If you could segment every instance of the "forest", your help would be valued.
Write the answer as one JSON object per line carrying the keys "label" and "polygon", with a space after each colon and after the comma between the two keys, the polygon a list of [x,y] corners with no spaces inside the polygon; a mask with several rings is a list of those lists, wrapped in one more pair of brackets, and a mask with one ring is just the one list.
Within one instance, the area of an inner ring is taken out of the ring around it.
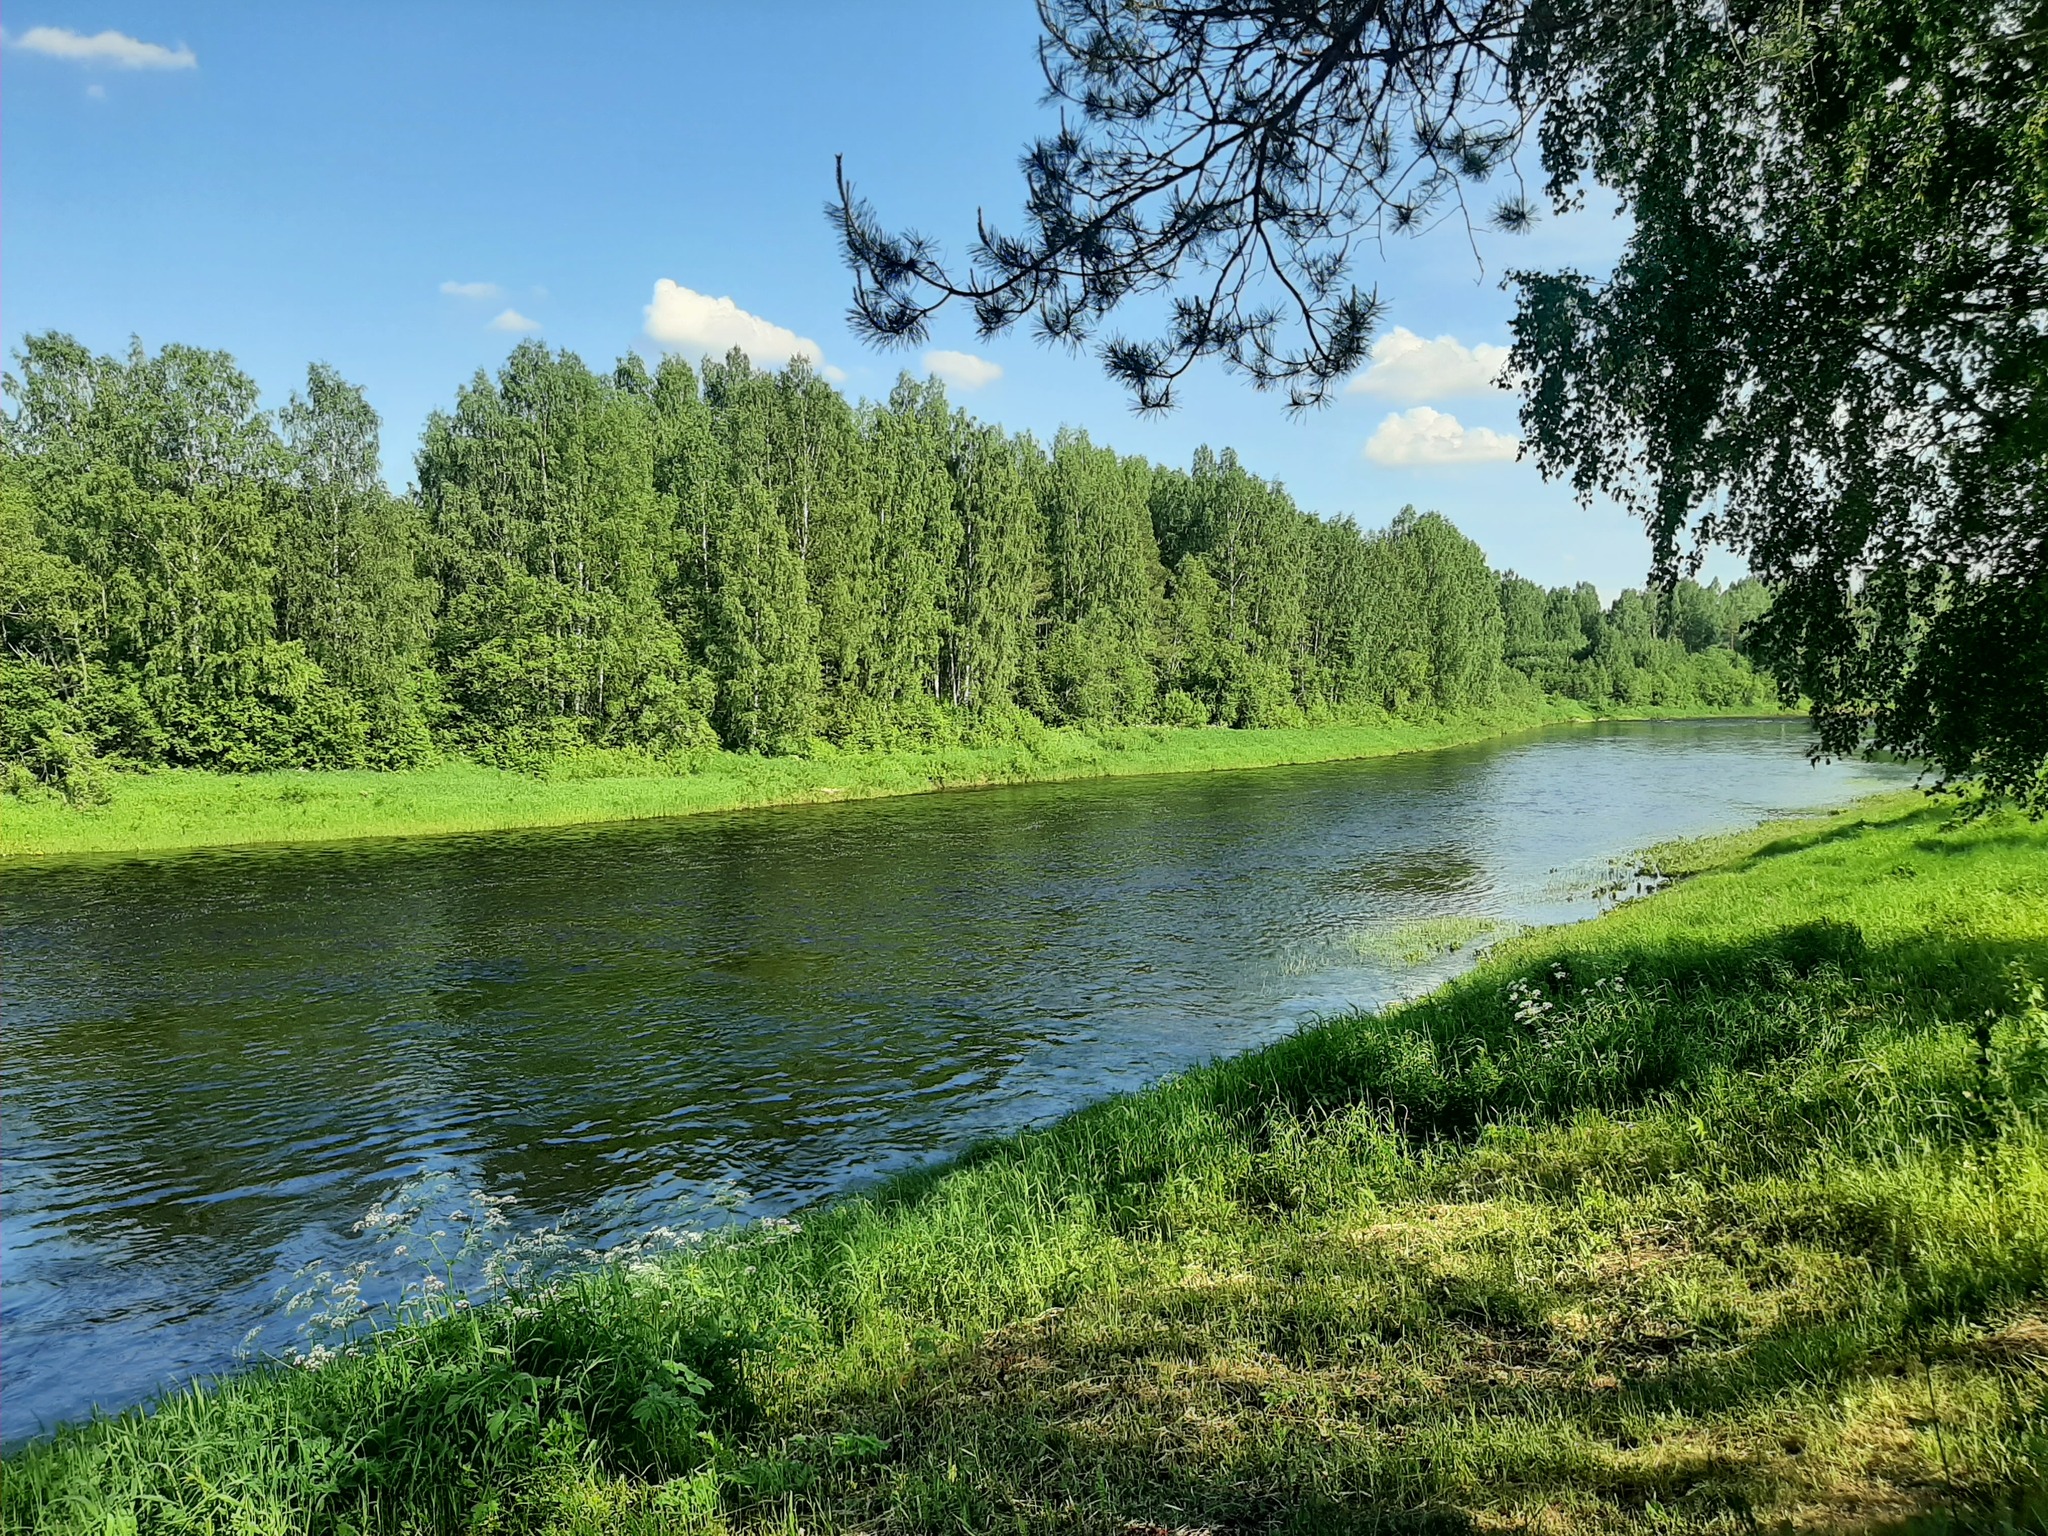
{"label": "forest", "polygon": [[1051,725],[1271,726],[1455,714],[1541,691],[1599,706],[1774,707],[1780,690],[1744,656],[1746,629],[1769,605],[1757,581],[1625,593],[1606,605],[1591,585],[1553,589],[1490,569],[1481,550],[1441,516],[1406,508],[1381,531],[1311,514],[1227,451],[1199,450],[1185,470],[1122,455],[1071,429],[1046,444],[953,409],[939,383],[902,377],[885,402],[852,404],[801,360],[770,373],[736,352],[701,365],[627,356],[607,375],[534,341],[519,345],[493,378],[481,370],[423,430],[411,489],[394,495],[380,473],[380,419],[362,391],[322,364],[275,413],[228,354],[180,345],[107,357],[55,332],[27,338],[10,375],[0,459],[0,755],[11,790],[92,799],[110,768],[405,768],[452,756],[533,769],[597,748],[682,760],[707,747],[774,755],[1004,737],[1034,720]]}

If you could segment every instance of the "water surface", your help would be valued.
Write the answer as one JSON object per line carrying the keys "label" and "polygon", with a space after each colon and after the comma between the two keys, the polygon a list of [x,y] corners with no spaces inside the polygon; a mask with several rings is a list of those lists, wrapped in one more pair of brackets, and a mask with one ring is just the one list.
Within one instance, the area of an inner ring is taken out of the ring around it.
{"label": "water surface", "polygon": [[1808,765],[1803,725],[1722,721],[1570,727],[1494,745],[1348,764],[1020,788],[577,829],[19,866],[0,873],[7,956],[0,1238],[0,1430],[7,1438],[229,1363],[248,1330],[273,1347],[290,1336],[275,1297],[302,1263],[363,1248],[350,1225],[398,1183],[426,1171],[517,1198],[528,1220],[603,1215],[612,1230],[702,1216],[711,1191],[741,1217],[778,1213],[1292,1029],[1307,1017],[1414,993],[1468,962],[1466,953],[1419,959],[1373,937],[1443,915],[1541,923],[1590,914],[1611,862],[1650,842],[1841,800],[1907,778],[1877,764]]}

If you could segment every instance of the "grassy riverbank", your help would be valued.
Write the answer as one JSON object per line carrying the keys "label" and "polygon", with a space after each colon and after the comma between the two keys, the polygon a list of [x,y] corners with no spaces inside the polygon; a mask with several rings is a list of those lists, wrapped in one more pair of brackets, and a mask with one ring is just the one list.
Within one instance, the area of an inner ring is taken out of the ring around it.
{"label": "grassy riverbank", "polygon": [[2048,1450],[2048,844],[2048,827],[2000,816],[1958,830],[1906,795],[1840,815],[1659,853],[1687,881],[1591,923],[1514,938],[1439,993],[1386,1014],[1342,1019],[824,1211],[785,1229],[449,1318],[318,1369],[261,1372],[61,1436],[6,1463],[0,1517],[8,1530],[842,1530],[1735,1531],[1771,1528],[1993,1529],[2040,1488]]}
{"label": "grassy riverbank", "polygon": [[1547,700],[1437,722],[1244,730],[1137,727],[1094,731],[1042,728],[1004,744],[803,757],[762,757],[719,752],[701,754],[681,773],[646,759],[597,754],[541,776],[457,761],[407,772],[323,771],[230,775],[190,769],[111,775],[109,800],[99,805],[73,805],[56,796],[0,799],[0,857],[160,851],[213,846],[472,832],[618,821],[783,804],[896,796],[942,789],[1146,774],[1212,771],[1381,756],[1467,743],[1571,719],[1697,716],[1697,709],[1595,716],[1575,702]]}

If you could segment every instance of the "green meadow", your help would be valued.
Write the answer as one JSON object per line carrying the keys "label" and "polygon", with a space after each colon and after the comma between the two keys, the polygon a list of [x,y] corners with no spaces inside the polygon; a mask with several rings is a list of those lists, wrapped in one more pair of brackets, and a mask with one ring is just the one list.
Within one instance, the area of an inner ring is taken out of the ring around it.
{"label": "green meadow", "polygon": [[1700,708],[1599,711],[1569,700],[1546,699],[1430,721],[1265,729],[1142,726],[1083,729],[1036,726],[1001,743],[773,757],[713,750],[675,759],[587,748],[527,773],[459,760],[407,771],[291,770],[238,774],[170,769],[106,775],[107,796],[101,803],[75,803],[52,791],[0,799],[0,857],[155,851],[213,846],[474,832],[628,820],[775,805],[892,796],[946,789],[1144,774],[1213,771],[1380,756],[1472,742],[1552,723],[1599,718],[1700,717]]}
{"label": "green meadow", "polygon": [[55,1437],[7,1460],[0,1509],[8,1531],[1520,1531],[1524,1532],[2041,1529],[2048,1398],[2048,828],[2008,813],[1952,825],[1945,807],[1908,795],[1656,854],[1673,887],[1584,924],[1503,939],[1466,975],[1411,1005],[1337,1020],[780,1225],[464,1307],[432,1307],[320,1365],[263,1367]]}

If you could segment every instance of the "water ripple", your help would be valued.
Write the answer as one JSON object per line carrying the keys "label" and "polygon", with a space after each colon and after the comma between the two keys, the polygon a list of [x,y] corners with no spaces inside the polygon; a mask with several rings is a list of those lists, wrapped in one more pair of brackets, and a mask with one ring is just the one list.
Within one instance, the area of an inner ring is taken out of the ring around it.
{"label": "water ripple", "polygon": [[0,1322],[7,1435],[227,1364],[246,1329],[275,1321],[275,1292],[302,1263],[352,1252],[351,1223],[397,1182],[428,1169],[519,1197],[533,1221],[585,1218],[621,1233],[719,1193],[744,1216],[778,1213],[1348,1008],[1413,994],[1466,961],[1359,941],[1427,918],[1535,924],[1583,915],[1612,860],[1648,842],[1842,798],[1900,775],[1856,764],[1808,767],[1802,727],[1732,723],[1603,727],[1383,762],[1035,788],[545,832],[12,868],[0,873],[0,915],[9,937]]}

